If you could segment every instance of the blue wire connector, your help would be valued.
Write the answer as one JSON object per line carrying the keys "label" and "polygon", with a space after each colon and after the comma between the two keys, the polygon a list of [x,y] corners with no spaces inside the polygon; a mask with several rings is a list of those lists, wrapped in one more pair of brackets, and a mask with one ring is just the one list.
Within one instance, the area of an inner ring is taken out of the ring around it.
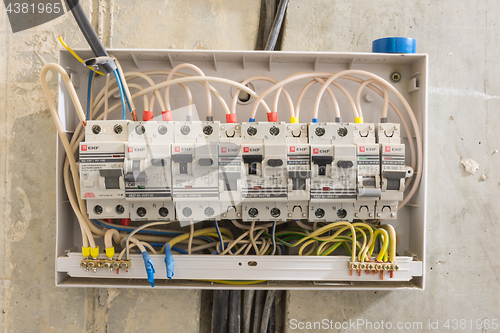
{"label": "blue wire connector", "polygon": [[165,257],[164,259],[166,267],[167,274],[167,278],[171,280],[174,275],[174,262],[171,251],[170,245],[167,243],[165,247]]}
{"label": "blue wire connector", "polygon": [[154,269],[152,261],[149,255],[145,250],[142,254],[147,274],[147,278],[151,285],[151,287],[154,287],[155,285],[154,277],[155,269]]}

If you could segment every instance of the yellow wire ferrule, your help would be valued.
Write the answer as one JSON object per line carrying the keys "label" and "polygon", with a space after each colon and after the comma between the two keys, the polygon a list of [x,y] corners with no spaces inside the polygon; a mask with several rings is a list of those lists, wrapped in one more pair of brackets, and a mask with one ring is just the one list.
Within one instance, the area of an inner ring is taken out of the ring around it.
{"label": "yellow wire ferrule", "polygon": [[90,250],[90,254],[92,258],[96,259],[98,257],[99,253],[99,248],[97,245],[95,248],[91,248]]}
{"label": "yellow wire ferrule", "polygon": [[299,117],[290,117],[290,123],[299,123]]}
{"label": "yellow wire ferrule", "polygon": [[364,117],[355,117],[355,123],[364,123],[363,118]]}
{"label": "yellow wire ferrule", "polygon": [[109,259],[113,259],[114,255],[115,255],[115,251],[114,247],[110,247],[112,248],[106,248],[105,250],[106,254]]}
{"label": "yellow wire ferrule", "polygon": [[82,247],[82,253],[85,258],[91,257],[90,256],[91,252],[91,248],[89,247]]}

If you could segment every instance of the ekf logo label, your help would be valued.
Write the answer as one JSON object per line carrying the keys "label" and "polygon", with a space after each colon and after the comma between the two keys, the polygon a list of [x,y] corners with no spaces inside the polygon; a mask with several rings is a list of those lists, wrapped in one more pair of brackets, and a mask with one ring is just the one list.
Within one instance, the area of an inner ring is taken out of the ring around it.
{"label": "ekf logo label", "polygon": [[174,149],[175,152],[180,152],[180,147],[178,146],[177,145]]}
{"label": "ekf logo label", "polygon": [[87,145],[82,145],[81,147],[81,151],[87,151]]}
{"label": "ekf logo label", "polygon": [[227,147],[221,147],[221,153],[227,153]]}
{"label": "ekf logo label", "polygon": [[360,146],[359,148],[359,152],[365,152],[365,147],[364,146]]}
{"label": "ekf logo label", "polygon": [[295,147],[293,146],[290,147],[290,152],[293,152],[291,153],[295,152]]}
{"label": "ekf logo label", "polygon": [[391,147],[390,146],[386,146],[385,148],[385,152],[391,152]]}
{"label": "ekf logo label", "polygon": [[243,150],[244,153],[249,153],[249,147],[244,147]]}

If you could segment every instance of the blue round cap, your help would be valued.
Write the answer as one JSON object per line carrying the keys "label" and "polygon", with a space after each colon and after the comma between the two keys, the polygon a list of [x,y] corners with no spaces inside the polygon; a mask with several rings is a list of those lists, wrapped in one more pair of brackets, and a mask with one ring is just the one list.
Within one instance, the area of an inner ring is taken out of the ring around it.
{"label": "blue round cap", "polygon": [[377,53],[416,53],[416,39],[404,37],[391,37],[387,38],[383,38],[372,41],[372,52]]}

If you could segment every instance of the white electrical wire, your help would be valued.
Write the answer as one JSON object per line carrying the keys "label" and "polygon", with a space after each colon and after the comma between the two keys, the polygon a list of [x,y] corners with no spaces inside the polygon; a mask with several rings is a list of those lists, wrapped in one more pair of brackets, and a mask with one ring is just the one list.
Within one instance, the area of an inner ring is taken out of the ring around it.
{"label": "white electrical wire", "polygon": [[[275,79],[267,76],[260,75],[262,76],[254,76],[246,79],[241,82],[241,84],[246,86],[249,83],[260,80],[267,81],[275,84],[279,82]],[[294,117],[295,112],[294,111],[294,107],[293,102],[288,92],[283,88],[283,93],[288,103],[290,115],[290,117]],[[236,113],[235,111],[238,98],[241,90],[240,89],[236,89],[233,96],[231,107],[231,113]],[[272,111],[277,112],[279,97],[279,90],[275,95],[273,103],[273,107]]]}
{"label": "white electrical wire", "polygon": [[[192,64],[187,63],[183,63],[176,66],[171,70],[167,78],[167,81],[172,80],[175,73],[179,70],[184,68],[193,70],[201,76],[205,76],[202,70],[198,67]],[[207,99],[207,117],[213,117],[212,110],[212,103],[210,91],[210,85],[206,82],[204,82],[205,87]],[[172,111],[170,104],[170,86],[165,87],[165,99],[166,107],[168,111]]]}

